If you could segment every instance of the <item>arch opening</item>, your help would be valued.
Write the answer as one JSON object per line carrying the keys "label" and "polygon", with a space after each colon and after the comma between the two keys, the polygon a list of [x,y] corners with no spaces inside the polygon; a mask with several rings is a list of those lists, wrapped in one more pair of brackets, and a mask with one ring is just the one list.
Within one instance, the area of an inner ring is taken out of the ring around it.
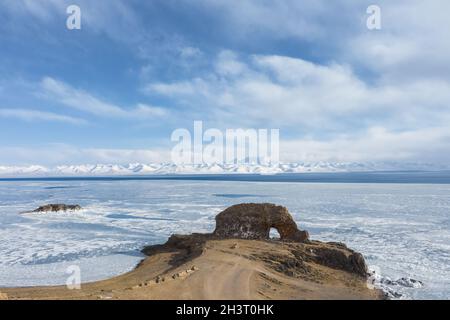
{"label": "arch opening", "polygon": [[281,238],[281,236],[279,232],[276,228],[272,227],[271,227],[269,231],[269,239],[274,240],[280,240]]}

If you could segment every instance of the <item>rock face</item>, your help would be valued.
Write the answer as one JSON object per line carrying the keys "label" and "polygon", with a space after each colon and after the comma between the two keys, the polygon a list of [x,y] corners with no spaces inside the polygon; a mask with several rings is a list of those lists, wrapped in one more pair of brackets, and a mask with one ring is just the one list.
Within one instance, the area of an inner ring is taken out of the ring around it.
{"label": "rock face", "polygon": [[[291,215],[285,207],[267,203],[263,204],[241,204],[230,207],[220,213],[216,217],[216,230],[211,234],[172,235],[165,245],[157,245],[144,248],[143,252],[148,255],[175,249],[183,250],[190,259],[201,256],[205,249],[205,244],[211,240],[225,240],[240,241],[234,239],[257,240],[268,240],[271,227],[277,229],[283,242],[278,242],[283,248],[282,252],[271,251],[252,257],[259,261],[263,261],[274,270],[293,277],[298,277],[313,281],[320,279],[320,273],[314,266],[324,266],[332,269],[344,271],[360,278],[367,278],[367,268],[364,258],[361,254],[350,249],[345,244],[333,242],[326,243],[310,240],[308,232],[299,230]],[[229,248],[235,251],[239,247],[237,243],[231,243]],[[176,262],[182,258],[175,258],[172,263]]]}
{"label": "rock face", "polygon": [[331,268],[342,270],[365,277],[367,276],[368,269],[363,256],[359,253],[347,248],[344,244],[336,243],[329,243],[325,246],[319,246],[316,248],[312,249],[312,253],[313,261]]}
{"label": "rock face", "polygon": [[216,216],[216,228],[213,234],[217,237],[222,238],[259,239],[269,239],[270,228],[275,228],[279,233],[282,240],[287,241],[304,242],[308,240],[309,236],[307,231],[299,230],[289,211],[284,207],[271,204],[240,204],[228,208]]}
{"label": "rock face", "polygon": [[82,209],[81,206],[77,205],[54,204],[49,204],[40,207],[33,211],[31,212],[37,212],[35,213],[44,212],[50,212],[69,211],[80,210]]}

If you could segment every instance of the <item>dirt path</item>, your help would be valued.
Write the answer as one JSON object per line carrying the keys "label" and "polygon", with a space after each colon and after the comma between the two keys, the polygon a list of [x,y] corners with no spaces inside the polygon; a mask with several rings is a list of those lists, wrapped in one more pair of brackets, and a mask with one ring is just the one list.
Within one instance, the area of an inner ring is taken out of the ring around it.
{"label": "dirt path", "polygon": [[310,273],[299,278],[275,270],[271,265],[279,261],[271,261],[274,252],[281,257],[281,261],[292,258],[286,244],[261,241],[235,240],[218,240],[207,242],[201,254],[174,267],[174,258],[184,254],[179,251],[157,253],[146,259],[132,272],[108,280],[82,285],[82,290],[69,290],[65,287],[45,287],[1,289],[3,296],[12,299],[201,299],[235,300],[258,299],[381,299],[380,292],[368,289],[364,279],[349,273],[309,263]]}
{"label": "dirt path", "polygon": [[251,299],[252,297],[250,287],[251,280],[254,275],[255,271],[248,267],[246,259],[235,257],[231,261],[227,261],[227,263],[223,263],[213,270],[209,277],[205,279],[204,296],[213,299]]}

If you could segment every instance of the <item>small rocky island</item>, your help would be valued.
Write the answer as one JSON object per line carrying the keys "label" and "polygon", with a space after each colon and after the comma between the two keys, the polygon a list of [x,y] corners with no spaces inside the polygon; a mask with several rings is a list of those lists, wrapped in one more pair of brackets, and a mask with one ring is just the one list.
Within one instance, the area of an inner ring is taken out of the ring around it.
{"label": "small rocky island", "polygon": [[83,208],[81,206],[77,205],[56,204],[55,204],[50,204],[42,206],[32,211],[34,213],[56,212],[67,211],[75,211],[80,210]]}
{"label": "small rocky island", "polygon": [[[190,299],[204,300],[213,299],[226,300],[249,299],[385,299],[383,291],[370,289],[367,284],[367,267],[362,255],[348,248],[345,244],[332,242],[327,243],[311,240],[307,231],[303,231],[298,228],[287,208],[271,204],[241,204],[230,207],[216,216],[216,229],[209,234],[172,235],[165,244],[144,247],[143,251],[147,256],[133,271],[111,279],[82,285],[81,290],[68,290],[65,286],[53,287],[19,288],[2,289],[3,294],[10,299]],[[271,228],[277,229],[281,239],[275,240],[269,237]]]}

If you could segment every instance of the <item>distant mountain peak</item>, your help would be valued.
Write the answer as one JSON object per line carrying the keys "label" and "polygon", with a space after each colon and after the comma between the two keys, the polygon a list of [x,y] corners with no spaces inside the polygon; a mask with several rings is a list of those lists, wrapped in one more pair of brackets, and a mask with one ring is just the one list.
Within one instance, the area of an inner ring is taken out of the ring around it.
{"label": "distant mountain peak", "polygon": [[347,162],[332,162],[321,161],[317,162],[308,162],[280,163],[276,165],[244,164],[183,164],[179,165],[172,163],[152,163],[148,164],[134,163],[124,165],[116,164],[94,164],[72,165],[61,165],[53,167],[47,167],[38,165],[22,166],[0,166],[0,177],[9,178],[19,177],[74,176],[112,176],[155,175],[198,174],[269,174],[292,173],[323,172],[354,172],[414,170],[448,170],[448,167],[427,164],[409,163],[369,163]]}

